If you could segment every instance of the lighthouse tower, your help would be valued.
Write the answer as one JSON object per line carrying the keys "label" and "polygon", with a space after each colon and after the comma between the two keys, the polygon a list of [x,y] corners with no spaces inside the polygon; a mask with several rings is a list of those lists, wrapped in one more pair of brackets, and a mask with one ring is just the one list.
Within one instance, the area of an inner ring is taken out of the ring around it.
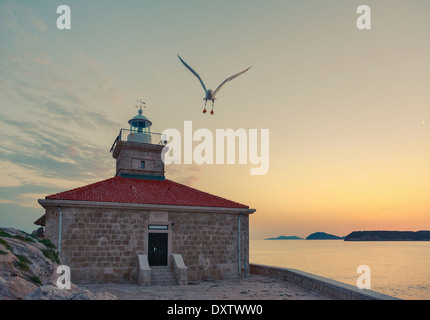
{"label": "lighthouse tower", "polygon": [[[162,158],[162,151],[164,147],[164,141],[161,140],[161,134],[151,132],[152,123],[147,117],[142,114],[142,101],[137,115],[128,121],[130,125],[130,129],[121,129],[119,134],[114,143],[111,149],[113,158],[116,158],[116,176],[128,178],[136,178],[145,179],[164,180],[165,167]],[[155,144],[152,141],[158,139],[160,141]]]}

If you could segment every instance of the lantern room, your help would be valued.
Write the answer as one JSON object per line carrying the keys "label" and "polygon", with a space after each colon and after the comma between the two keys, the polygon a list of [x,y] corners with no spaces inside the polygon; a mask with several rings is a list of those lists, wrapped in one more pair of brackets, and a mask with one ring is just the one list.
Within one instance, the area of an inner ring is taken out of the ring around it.
{"label": "lantern room", "polygon": [[134,142],[147,143],[151,143],[150,126],[151,128],[152,122],[148,118],[142,115],[142,108],[140,108],[137,115],[128,121],[130,125],[130,132],[127,138],[127,141]]}

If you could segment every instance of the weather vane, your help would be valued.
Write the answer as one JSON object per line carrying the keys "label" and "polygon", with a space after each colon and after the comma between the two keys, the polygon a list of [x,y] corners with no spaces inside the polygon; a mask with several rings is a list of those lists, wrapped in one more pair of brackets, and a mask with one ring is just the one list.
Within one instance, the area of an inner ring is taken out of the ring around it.
{"label": "weather vane", "polygon": [[141,98],[138,100],[136,101],[139,102],[139,106],[135,106],[141,109],[139,110],[142,110],[142,105],[143,103],[143,107],[146,108],[145,102],[143,102]]}

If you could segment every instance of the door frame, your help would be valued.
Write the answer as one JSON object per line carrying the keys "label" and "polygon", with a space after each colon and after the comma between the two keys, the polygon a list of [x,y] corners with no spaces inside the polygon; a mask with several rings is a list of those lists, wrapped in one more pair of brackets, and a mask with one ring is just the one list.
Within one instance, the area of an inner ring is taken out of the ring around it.
{"label": "door frame", "polygon": [[[170,257],[172,253],[172,230],[171,223],[169,220],[169,215],[167,211],[157,211],[155,212],[151,211],[148,215],[148,219],[145,223],[144,252],[147,256],[149,253],[149,233],[167,233],[167,244],[168,248],[167,255],[167,266],[171,267],[171,261]],[[167,230],[159,230],[149,229],[149,225],[167,225]]]}
{"label": "door frame", "polygon": [[150,230],[152,231],[148,232],[148,262],[151,267],[150,260],[149,246],[150,240],[150,236],[153,235],[165,235],[166,244],[167,248],[166,253],[166,266],[169,266],[169,234],[166,232],[151,232],[154,230]]}

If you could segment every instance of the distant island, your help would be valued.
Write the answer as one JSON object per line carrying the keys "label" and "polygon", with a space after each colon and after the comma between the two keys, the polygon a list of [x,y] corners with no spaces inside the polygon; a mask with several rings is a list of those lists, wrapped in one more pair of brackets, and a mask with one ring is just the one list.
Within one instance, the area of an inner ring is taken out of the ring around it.
{"label": "distant island", "polygon": [[[330,234],[323,232],[315,232],[306,237],[306,240],[341,240],[345,238],[346,237],[340,237]],[[280,236],[276,238],[267,238],[263,240],[303,240],[305,239],[297,236]]]}
{"label": "distant island", "polygon": [[316,232],[311,234],[305,239],[308,240],[339,240],[344,239],[344,237],[340,237],[330,234],[328,234],[324,232]]}
{"label": "distant island", "polygon": [[296,236],[281,236],[274,238],[267,238],[263,240],[333,240],[356,241],[430,241],[430,231],[423,230],[425,231],[415,231],[417,232],[409,231],[354,231],[344,237],[341,237],[323,232],[316,232],[311,234],[304,239],[300,237]]}
{"label": "distant island", "polygon": [[354,231],[345,237],[344,241],[430,241],[430,231],[415,231],[417,232],[409,231]]}
{"label": "distant island", "polygon": [[304,239],[296,236],[280,236],[276,238],[267,238],[264,240],[302,240]]}

